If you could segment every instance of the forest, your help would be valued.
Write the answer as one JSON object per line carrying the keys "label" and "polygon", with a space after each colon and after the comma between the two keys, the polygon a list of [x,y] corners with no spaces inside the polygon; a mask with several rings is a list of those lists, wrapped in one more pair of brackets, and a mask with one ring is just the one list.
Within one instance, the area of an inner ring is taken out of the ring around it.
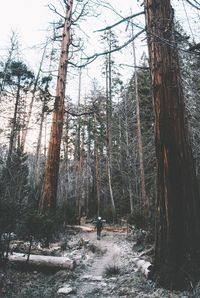
{"label": "forest", "polygon": [[[38,67],[33,69],[24,57],[16,32],[11,32],[6,53],[0,60],[0,297],[59,297],[63,295],[75,297],[200,297],[200,96],[199,68],[200,64],[199,22],[200,18],[200,2],[196,0],[145,0],[134,3],[129,15],[125,15],[108,1],[90,0],[59,0],[56,5],[50,3],[47,8],[55,20],[49,26],[47,36],[40,47]],[[92,53],[86,29],[96,19],[100,19],[103,15],[107,19],[105,24],[93,32],[99,37],[97,51]],[[97,242],[95,224],[98,217],[102,217],[103,225],[101,240]],[[184,16],[185,24],[178,19],[180,11]],[[109,20],[110,12],[115,16],[115,21]]]}

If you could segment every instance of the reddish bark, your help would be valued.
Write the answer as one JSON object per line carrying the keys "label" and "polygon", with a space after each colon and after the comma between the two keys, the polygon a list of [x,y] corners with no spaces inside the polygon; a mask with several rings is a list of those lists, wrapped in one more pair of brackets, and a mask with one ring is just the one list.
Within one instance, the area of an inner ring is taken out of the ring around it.
{"label": "reddish bark", "polygon": [[154,279],[158,280],[160,284],[170,288],[181,288],[189,285],[194,281],[198,280],[200,276],[199,266],[200,238],[200,223],[199,219],[200,209],[200,202],[191,149],[185,117],[184,98],[181,83],[180,72],[173,30],[173,11],[171,7],[170,0],[156,1],[158,0],[145,0],[145,8],[149,51],[153,90],[153,97],[155,116],[155,134],[157,165],[158,170],[157,181],[156,238],[154,268],[152,275]]}
{"label": "reddish bark", "polygon": [[64,114],[65,107],[64,103],[67,69],[68,60],[68,56],[70,41],[70,36],[71,18],[72,12],[73,0],[68,0],[67,7],[66,16],[64,26],[62,42],[58,73],[56,91],[56,95],[53,115],[52,117],[52,121],[50,139],[48,149],[48,153],[45,172],[44,183],[39,205],[39,213],[46,213],[55,212],[56,208],[57,189],[59,168],[61,139],[62,135]]}

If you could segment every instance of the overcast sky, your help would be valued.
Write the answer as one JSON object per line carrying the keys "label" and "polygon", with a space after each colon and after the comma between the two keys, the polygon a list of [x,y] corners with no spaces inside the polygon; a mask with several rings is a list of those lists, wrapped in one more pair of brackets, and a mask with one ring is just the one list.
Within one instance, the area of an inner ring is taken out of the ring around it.
{"label": "overcast sky", "polygon": [[[18,33],[19,39],[21,43],[22,48],[34,45],[44,41],[46,33],[45,30],[47,27],[49,22],[56,18],[47,6],[49,3],[53,3],[56,7],[60,7],[59,2],[63,0],[1,0],[0,19],[0,49],[4,48],[8,42],[11,29]],[[131,8],[133,11],[143,10],[139,5],[143,1],[131,0],[108,0],[108,2],[114,6],[119,13],[121,12],[124,15],[128,15]],[[174,0],[172,2],[175,8],[179,7],[178,12],[183,11],[182,22],[187,23],[186,15],[184,14],[182,1]],[[106,15],[102,15],[99,19],[103,22],[107,22],[108,25],[114,19],[114,15],[107,9]],[[189,19],[191,20],[191,15],[186,4],[186,10],[187,10]]]}
{"label": "overcast sky", "polygon": [[[47,6],[50,3],[54,4],[57,8],[61,7],[59,2],[63,0],[1,0],[0,19],[0,59],[5,58],[5,50],[9,43],[9,37],[11,34],[11,30],[15,31],[18,35],[20,47],[24,55],[23,60],[36,70],[38,65],[41,52],[29,48],[44,42],[47,34],[46,29],[49,23],[59,18],[51,12]],[[107,24],[111,24],[120,18],[109,10],[103,10],[103,14],[97,18],[89,18],[88,21],[83,24],[83,28],[87,35],[93,37],[87,40],[89,54],[99,51],[100,41],[100,34],[92,32],[96,29],[102,28]],[[138,12],[144,9],[138,5],[142,3],[142,1],[132,0],[108,0],[107,2],[115,7],[116,11],[125,16],[130,15],[131,8],[133,12]],[[183,25],[185,25],[189,31],[188,21],[196,20],[197,13],[193,15],[186,4],[186,10],[185,12],[181,1],[173,0],[173,5],[176,9]],[[132,63],[131,58],[131,46],[129,46],[122,54],[118,56],[124,63]],[[120,40],[121,45],[127,38],[127,33],[124,26],[117,28],[117,34]],[[145,41],[141,42],[141,37],[136,43],[138,60],[145,49]],[[97,74],[95,66],[99,64],[95,64],[90,67],[93,71],[89,74],[93,76],[95,72],[98,77],[101,71]],[[191,25],[194,35],[198,35],[193,25]],[[137,22],[142,26],[142,19],[140,18]],[[126,71],[131,75],[132,71],[128,68]]]}
{"label": "overcast sky", "polygon": [[[45,31],[48,25],[48,23],[57,18],[49,9],[47,6],[50,3],[54,4],[57,8],[61,7],[58,0],[13,0],[5,1],[1,1],[0,18],[0,48],[2,48],[8,41],[11,30],[13,30],[18,33],[20,41],[23,46],[29,46],[41,42],[44,38],[46,33]],[[118,11],[129,13],[131,6],[132,8],[136,5],[133,5],[134,0],[109,0],[108,2],[114,5]],[[107,23],[109,23],[111,14],[109,10],[107,16],[102,16],[100,20],[107,20]]]}

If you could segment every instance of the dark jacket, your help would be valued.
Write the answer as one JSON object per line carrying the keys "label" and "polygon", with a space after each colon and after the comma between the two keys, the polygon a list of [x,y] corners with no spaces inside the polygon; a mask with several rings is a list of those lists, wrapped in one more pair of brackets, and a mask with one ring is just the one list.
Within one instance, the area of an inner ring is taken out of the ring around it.
{"label": "dark jacket", "polygon": [[103,224],[101,219],[97,219],[96,224],[96,228],[99,229],[103,227]]}

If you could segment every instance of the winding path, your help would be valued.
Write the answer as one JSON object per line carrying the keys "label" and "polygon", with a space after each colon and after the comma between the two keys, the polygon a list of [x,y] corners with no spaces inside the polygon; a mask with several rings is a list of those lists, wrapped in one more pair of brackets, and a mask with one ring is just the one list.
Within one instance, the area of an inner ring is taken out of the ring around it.
{"label": "winding path", "polygon": [[[92,265],[84,271],[84,275],[79,278],[79,280],[76,295],[72,297],[76,298],[103,297],[107,297],[105,293],[108,288],[112,288],[114,283],[117,281],[115,276],[108,278],[104,277],[104,273],[107,267],[117,266],[120,269],[126,265],[124,261],[124,256],[127,254],[132,254],[131,246],[125,245],[123,247],[123,241],[119,242],[119,238],[116,233],[106,231],[102,233],[101,240],[97,240],[95,231],[84,236],[89,239],[90,243],[99,248],[103,253],[103,255],[95,255]],[[121,235],[122,239],[125,238],[125,235]],[[116,297],[114,294],[108,297]]]}

